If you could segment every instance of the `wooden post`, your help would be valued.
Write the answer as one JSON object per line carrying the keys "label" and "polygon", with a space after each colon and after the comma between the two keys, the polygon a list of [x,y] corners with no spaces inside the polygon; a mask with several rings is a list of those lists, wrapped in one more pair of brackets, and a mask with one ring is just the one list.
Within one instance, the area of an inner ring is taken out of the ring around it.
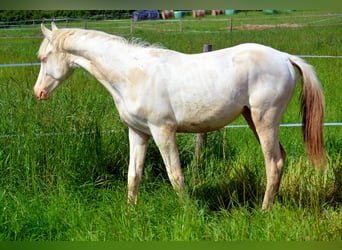
{"label": "wooden post", "polygon": [[195,155],[196,162],[197,164],[201,162],[202,158],[202,152],[206,144],[207,138],[207,133],[198,133],[196,138]]}
{"label": "wooden post", "polygon": [[232,25],[233,21],[231,16],[230,19],[230,32],[232,32],[233,24]]}
{"label": "wooden post", "polygon": [[133,34],[133,18],[131,18],[130,29],[130,34]]}
{"label": "wooden post", "polygon": [[[205,147],[207,139],[207,133],[198,133],[197,136],[196,140],[195,153],[196,163],[198,163],[201,161],[203,148]],[[203,47],[203,52],[208,52],[212,51],[212,45],[210,44],[205,44]]]}
{"label": "wooden post", "polygon": [[212,45],[210,44],[205,44],[203,47],[203,52],[208,52],[212,51]]}

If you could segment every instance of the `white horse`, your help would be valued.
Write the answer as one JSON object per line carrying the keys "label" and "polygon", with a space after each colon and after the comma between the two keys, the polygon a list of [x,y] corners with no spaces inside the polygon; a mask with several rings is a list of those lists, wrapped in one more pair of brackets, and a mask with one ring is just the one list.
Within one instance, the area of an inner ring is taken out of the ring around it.
{"label": "white horse", "polygon": [[33,91],[39,100],[48,99],[52,91],[78,67],[85,69],[97,79],[111,94],[122,120],[129,128],[130,157],[128,175],[128,202],[137,203],[138,187],[141,181],[148,140],[152,136],[161,153],[169,178],[174,189],[182,193],[184,189],[184,178],[182,173],[176,141],[176,132],[195,133],[203,133],[219,129],[234,120],[242,114],[260,142],[266,165],[267,185],[262,206],[263,210],[270,208],[279,189],[286,154],[278,139],[278,130],[282,116],[294,92],[296,81],[296,73],[294,67],[298,68],[302,78],[301,108],[303,112],[303,129],[307,152],[314,164],[324,165],[324,154],[322,129],[324,106],[324,99],[319,82],[312,67],[298,57],[258,44],[244,44],[212,52],[189,55],[170,50],[129,42],[123,38],[98,31],[75,29],[58,29],[53,22],[51,31],[42,24],[41,28],[45,38],[42,43],[38,53],[41,63],[40,72]]}

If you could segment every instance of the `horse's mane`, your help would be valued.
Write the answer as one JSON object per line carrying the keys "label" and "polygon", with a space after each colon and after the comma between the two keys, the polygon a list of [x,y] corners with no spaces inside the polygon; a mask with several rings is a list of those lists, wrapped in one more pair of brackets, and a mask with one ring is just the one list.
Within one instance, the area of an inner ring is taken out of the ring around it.
{"label": "horse's mane", "polygon": [[[124,37],[112,34],[106,33],[101,31],[72,28],[67,28],[63,29],[59,29],[53,32],[54,47],[58,50],[63,48],[65,40],[73,36],[77,39],[77,37],[81,38],[82,37],[86,39],[87,37],[101,40],[104,42],[118,42],[126,46],[141,48],[164,48],[159,44],[152,44],[142,40],[138,38],[125,39]],[[48,39],[44,39],[42,43],[38,52],[38,56],[42,56],[46,49],[49,43]]]}
{"label": "horse's mane", "polygon": [[49,43],[48,39],[44,38],[43,42],[41,44],[39,49],[37,53],[38,58],[41,59],[41,58],[45,52],[47,47]]}
{"label": "horse's mane", "polygon": [[143,40],[140,38],[139,38],[134,37],[128,40],[127,40],[123,38],[125,43],[128,45],[136,47],[151,48],[165,48],[159,43],[154,43],[152,44],[148,42]]}

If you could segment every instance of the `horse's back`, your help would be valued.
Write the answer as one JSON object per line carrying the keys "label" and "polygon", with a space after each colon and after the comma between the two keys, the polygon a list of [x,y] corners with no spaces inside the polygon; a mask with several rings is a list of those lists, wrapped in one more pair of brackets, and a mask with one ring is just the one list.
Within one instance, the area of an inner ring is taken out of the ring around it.
{"label": "horse's back", "polygon": [[189,60],[187,63],[193,65],[183,72],[182,76],[184,80],[181,87],[177,88],[175,86],[172,88],[177,95],[173,101],[174,109],[181,131],[189,131],[198,129],[197,131],[214,130],[227,124],[234,120],[243,111],[244,107],[259,109],[275,108],[279,107],[279,112],[282,113],[283,107],[287,105],[293,93],[295,82],[295,72],[293,67],[288,59],[288,54],[282,52],[263,45],[249,43],[208,53],[198,54],[193,57],[194,61]]}

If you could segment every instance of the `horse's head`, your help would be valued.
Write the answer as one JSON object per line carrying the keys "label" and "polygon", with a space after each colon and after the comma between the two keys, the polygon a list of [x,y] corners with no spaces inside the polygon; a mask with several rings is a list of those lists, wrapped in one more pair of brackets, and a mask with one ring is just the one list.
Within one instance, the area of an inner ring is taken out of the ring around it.
{"label": "horse's head", "polygon": [[44,100],[48,99],[52,91],[58,87],[60,83],[72,74],[74,68],[68,54],[64,53],[62,49],[58,47],[58,43],[56,40],[56,33],[58,29],[54,23],[52,23],[52,30],[50,30],[44,26],[44,24],[41,25],[41,30],[44,35],[44,39],[40,47],[38,54],[41,64],[40,72],[34,87],[34,92],[36,96],[39,100]]}

